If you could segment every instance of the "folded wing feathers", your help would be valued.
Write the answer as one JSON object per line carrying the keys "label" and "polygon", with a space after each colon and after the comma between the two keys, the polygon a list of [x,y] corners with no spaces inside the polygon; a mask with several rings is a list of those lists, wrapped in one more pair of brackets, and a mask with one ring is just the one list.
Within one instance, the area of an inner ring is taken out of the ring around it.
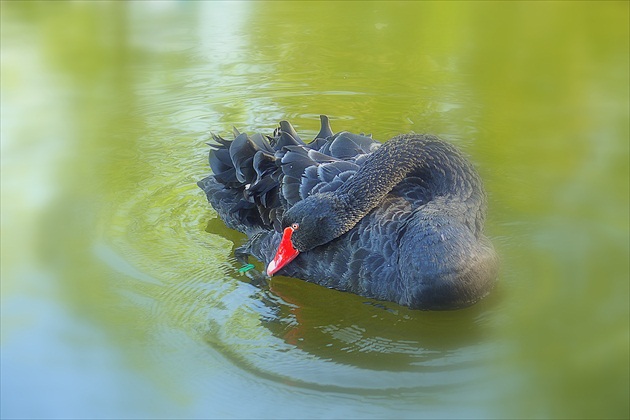
{"label": "folded wing feathers", "polygon": [[315,140],[320,139],[326,139],[330,137],[334,134],[330,126],[329,120],[327,116],[325,115],[320,115],[321,127],[321,128],[318,134],[316,135]]}
{"label": "folded wing feathers", "polygon": [[234,140],[226,140],[220,136],[211,134],[215,144],[210,144],[209,161],[215,180],[242,197],[229,211],[236,212],[250,223],[254,223],[252,219],[257,211],[259,219],[256,223],[279,229],[283,211],[314,192],[334,191],[356,172],[359,167],[357,159],[361,160],[364,155],[371,152],[379,143],[369,137],[345,132],[333,134],[327,116],[321,116],[321,129],[312,142],[306,145],[289,122],[281,121],[273,136],[264,136],[257,134],[249,136],[233,128]]}

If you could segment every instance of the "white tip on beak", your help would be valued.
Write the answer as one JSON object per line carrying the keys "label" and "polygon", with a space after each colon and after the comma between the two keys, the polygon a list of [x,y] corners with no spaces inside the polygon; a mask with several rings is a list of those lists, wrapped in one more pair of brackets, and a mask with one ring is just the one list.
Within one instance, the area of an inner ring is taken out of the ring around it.
{"label": "white tip on beak", "polygon": [[273,272],[274,273],[276,268],[276,264],[274,260],[272,260],[268,265],[267,270],[267,274],[269,277],[273,276]]}

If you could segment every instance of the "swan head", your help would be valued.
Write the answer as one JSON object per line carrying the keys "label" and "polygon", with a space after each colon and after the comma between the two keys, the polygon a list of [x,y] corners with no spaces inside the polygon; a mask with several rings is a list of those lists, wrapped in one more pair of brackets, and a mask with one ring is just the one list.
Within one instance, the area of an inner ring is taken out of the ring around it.
{"label": "swan head", "polygon": [[340,199],[332,193],[319,193],[311,196],[297,203],[284,214],[282,223],[283,231],[283,236],[275,256],[268,266],[267,274],[271,276],[295,258],[301,252],[305,252],[318,246],[328,243],[349,230],[354,226],[349,215]]}

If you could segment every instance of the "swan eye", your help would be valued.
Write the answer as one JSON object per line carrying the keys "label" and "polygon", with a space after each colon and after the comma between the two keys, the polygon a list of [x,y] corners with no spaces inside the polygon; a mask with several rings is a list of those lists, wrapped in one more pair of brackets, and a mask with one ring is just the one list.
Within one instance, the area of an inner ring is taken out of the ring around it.
{"label": "swan eye", "polygon": [[291,227],[294,231],[298,229],[299,228],[299,224],[297,223],[293,223],[291,226]]}

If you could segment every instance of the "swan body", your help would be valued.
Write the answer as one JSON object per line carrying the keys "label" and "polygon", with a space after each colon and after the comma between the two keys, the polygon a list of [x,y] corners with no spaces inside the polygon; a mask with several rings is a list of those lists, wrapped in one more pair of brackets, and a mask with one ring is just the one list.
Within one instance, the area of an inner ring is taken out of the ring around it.
{"label": "swan body", "polygon": [[235,131],[232,142],[215,135],[209,159],[213,174],[197,183],[226,225],[247,235],[248,241],[242,250],[268,265],[267,272],[299,278],[328,287],[376,299],[390,301],[416,309],[455,309],[473,304],[488,294],[497,278],[497,258],[491,243],[483,234],[486,209],[486,197],[480,177],[465,157],[453,146],[432,135],[412,134],[400,135],[383,144],[368,136],[344,132],[333,134],[326,116],[321,116],[321,128],[314,140],[306,144],[287,121],[282,121],[272,136],[248,135]]}

